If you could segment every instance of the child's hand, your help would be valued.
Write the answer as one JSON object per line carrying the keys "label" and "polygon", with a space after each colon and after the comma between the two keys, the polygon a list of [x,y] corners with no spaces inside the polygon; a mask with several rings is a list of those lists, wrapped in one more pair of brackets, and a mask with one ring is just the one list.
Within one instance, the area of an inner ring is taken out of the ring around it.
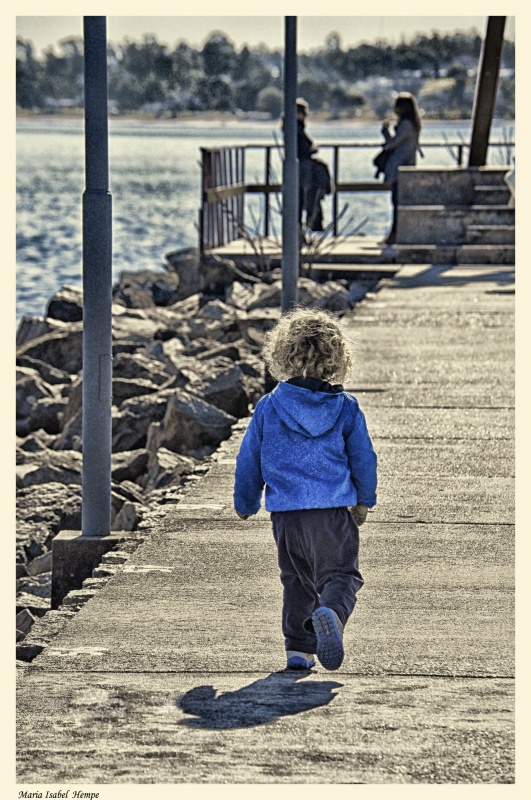
{"label": "child's hand", "polygon": [[368,511],[368,507],[362,504],[358,504],[355,506],[349,508],[354,520],[358,527],[359,527],[365,523],[367,515]]}
{"label": "child's hand", "polygon": [[238,517],[243,520],[247,520],[251,515],[248,515],[242,514],[238,511],[235,508],[235,511]]}

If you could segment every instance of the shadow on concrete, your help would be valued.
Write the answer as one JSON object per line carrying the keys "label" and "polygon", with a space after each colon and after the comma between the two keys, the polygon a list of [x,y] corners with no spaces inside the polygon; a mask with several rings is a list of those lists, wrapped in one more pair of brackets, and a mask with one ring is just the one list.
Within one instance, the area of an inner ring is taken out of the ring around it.
{"label": "shadow on concrete", "polygon": [[514,269],[508,270],[501,268],[494,272],[488,267],[486,272],[481,272],[481,267],[474,267],[474,274],[463,275],[459,273],[452,275],[452,270],[463,270],[468,269],[468,264],[455,266],[447,265],[432,265],[422,272],[414,276],[405,275],[401,278],[399,274],[393,277],[393,288],[404,289],[416,288],[424,286],[448,286],[474,284],[485,282],[496,282],[503,286],[515,281]]}
{"label": "shadow on concrete", "polygon": [[212,685],[204,685],[193,688],[180,698],[178,705],[183,712],[194,716],[179,723],[191,728],[222,729],[245,728],[267,724],[274,721],[280,717],[294,715],[330,703],[336,695],[333,690],[344,685],[334,681],[312,681],[297,683],[310,672],[285,671],[273,673],[266,677],[236,690],[218,694]]}

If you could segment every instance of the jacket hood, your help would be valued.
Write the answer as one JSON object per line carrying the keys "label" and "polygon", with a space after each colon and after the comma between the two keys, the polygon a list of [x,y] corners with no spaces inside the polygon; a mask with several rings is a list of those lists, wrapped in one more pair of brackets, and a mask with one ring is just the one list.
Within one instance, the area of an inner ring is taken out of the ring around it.
{"label": "jacket hood", "polygon": [[344,392],[324,392],[312,390],[284,382],[280,382],[271,393],[271,399],[275,410],[284,424],[292,430],[310,438],[319,437],[334,427],[343,408],[345,397]]}

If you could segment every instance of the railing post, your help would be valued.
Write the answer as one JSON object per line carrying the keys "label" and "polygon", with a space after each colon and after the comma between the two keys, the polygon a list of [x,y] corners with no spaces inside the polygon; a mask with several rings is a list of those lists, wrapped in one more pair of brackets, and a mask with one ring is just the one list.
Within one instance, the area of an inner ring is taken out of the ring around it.
{"label": "railing post", "polygon": [[[238,217],[237,198],[233,197],[231,200],[231,241],[237,238],[238,226]],[[232,184],[237,183],[237,150],[234,146],[230,151],[230,171]]]}
{"label": "railing post", "polygon": [[112,199],[109,190],[108,148],[106,17],[86,16],[84,20],[85,66],[85,151],[86,187],[83,197],[83,376],[82,429],[83,451],[82,496],[82,535],[106,537],[110,532],[111,482],[112,343]]}
{"label": "railing post", "polygon": [[200,255],[203,255],[205,248],[205,175],[206,151],[204,148],[200,148],[201,160],[201,195],[200,200],[199,223],[199,247]]}
{"label": "railing post", "polygon": [[286,16],[285,21],[284,91],[284,131],[285,153],[283,168],[283,187],[282,240],[282,312],[287,311],[297,303],[297,285],[299,270],[299,166],[297,155],[297,130],[296,107],[297,85],[296,16]]}
{"label": "railing post", "polygon": [[[338,224],[337,220],[338,210],[338,196],[335,190],[332,199],[333,227],[333,235],[338,236]],[[339,148],[336,144],[334,147],[333,168],[334,186],[335,187],[339,181]]]}
{"label": "railing post", "polygon": [[264,218],[264,236],[269,237],[269,223],[270,201],[269,184],[270,186],[270,159],[271,147],[267,145],[266,150],[265,177],[266,190],[265,195]]}
{"label": "railing post", "polygon": [[[219,246],[225,244],[223,232],[223,208],[220,202],[216,200],[216,245]],[[221,176],[221,156],[219,150],[214,153],[214,186],[218,186],[222,185]]]}
{"label": "railing post", "polygon": [[[246,180],[246,176],[245,172],[246,166],[245,158],[246,152],[245,147],[241,147],[241,160],[240,169],[241,181],[245,186]],[[241,199],[241,211],[239,219],[239,224],[243,230],[245,219],[245,193]]]}
{"label": "railing post", "polygon": [[204,255],[204,215],[203,206],[200,207],[198,214],[199,238],[199,253],[201,257]]}

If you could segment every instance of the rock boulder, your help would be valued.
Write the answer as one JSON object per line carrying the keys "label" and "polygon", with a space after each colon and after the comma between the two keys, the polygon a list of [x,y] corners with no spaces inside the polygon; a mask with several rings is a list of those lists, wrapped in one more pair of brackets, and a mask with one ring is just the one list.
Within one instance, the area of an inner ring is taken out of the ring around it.
{"label": "rock boulder", "polygon": [[44,382],[50,385],[57,385],[64,386],[70,384],[71,380],[71,376],[66,372],[57,369],[42,361],[27,356],[17,357],[17,366],[30,368],[36,371]]}
{"label": "rock boulder", "polygon": [[48,449],[32,453],[19,451],[18,456],[23,455],[23,459],[16,466],[16,480],[17,488],[25,488],[41,484],[58,483],[66,485],[71,484],[81,484],[82,464],[82,458],[78,452],[70,451],[56,451]]}
{"label": "rock boulder", "polygon": [[66,330],[55,330],[28,341],[18,347],[17,352],[18,357],[28,356],[46,363],[59,370],[72,374],[77,374],[82,368],[82,323],[71,323]]}
{"label": "rock boulder", "polygon": [[112,451],[117,452],[133,450],[145,447],[148,428],[152,422],[161,421],[164,417],[169,399],[173,394],[173,390],[163,390],[151,395],[145,395],[125,401],[118,412],[113,415],[112,426]]}
{"label": "rock boulder", "polygon": [[[130,354],[128,353],[119,353],[113,360],[113,379],[136,380],[145,380],[160,387],[162,384],[166,383],[171,374],[163,363],[140,352]],[[161,347],[161,343],[156,344]]]}
{"label": "rock boulder", "polygon": [[154,489],[160,489],[168,486],[179,485],[182,481],[183,476],[190,474],[193,472],[196,461],[186,456],[171,451],[164,447],[158,447],[150,461],[150,465],[145,489],[149,492]]}
{"label": "rock boulder", "polygon": [[148,451],[144,448],[131,451],[125,451],[117,453],[113,453],[111,459],[111,475],[114,480],[118,482],[125,481],[135,481],[147,470],[148,464]]}
{"label": "rock boulder", "polygon": [[230,436],[232,425],[236,423],[236,418],[206,402],[184,391],[172,392],[168,401],[166,411],[159,432],[157,447],[164,447],[177,453],[199,457],[213,451],[222,441]]}
{"label": "rock boulder", "polygon": [[48,303],[46,311],[46,317],[59,320],[66,322],[78,322],[82,320],[83,316],[83,295],[81,290],[70,286],[64,286],[52,297]]}

